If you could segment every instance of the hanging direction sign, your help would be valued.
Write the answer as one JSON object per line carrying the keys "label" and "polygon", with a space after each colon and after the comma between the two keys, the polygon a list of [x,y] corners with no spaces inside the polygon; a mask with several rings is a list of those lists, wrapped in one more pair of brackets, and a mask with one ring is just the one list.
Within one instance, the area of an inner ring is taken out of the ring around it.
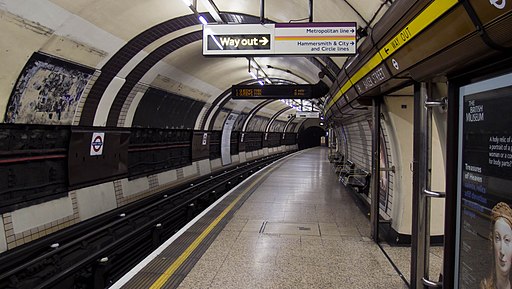
{"label": "hanging direction sign", "polygon": [[207,39],[208,50],[212,51],[219,50],[236,50],[234,51],[243,50],[270,50],[270,34],[252,34],[250,35],[209,35]]}
{"label": "hanging direction sign", "polygon": [[352,55],[356,53],[356,22],[326,22],[324,23],[293,23],[271,24],[213,24],[203,25],[203,56],[241,56],[264,55],[268,56],[277,55]]}
{"label": "hanging direction sign", "polygon": [[296,117],[299,118],[320,118],[320,114],[319,112],[305,111],[299,111],[296,113]]}
{"label": "hanging direction sign", "polygon": [[275,54],[296,54],[300,55],[315,54],[340,54],[347,55],[356,53],[356,22],[343,22],[341,23],[289,23],[275,24],[275,31],[274,35],[275,45]]}

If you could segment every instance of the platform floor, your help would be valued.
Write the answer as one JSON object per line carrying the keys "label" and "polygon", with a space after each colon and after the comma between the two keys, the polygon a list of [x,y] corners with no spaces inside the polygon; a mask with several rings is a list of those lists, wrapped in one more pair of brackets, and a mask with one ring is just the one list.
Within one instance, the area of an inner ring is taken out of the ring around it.
{"label": "platform floor", "polygon": [[[194,288],[355,288],[360,289],[391,288],[395,289],[408,288],[378,246],[370,238],[370,225],[368,219],[355,204],[354,199],[337,180],[327,159],[327,148],[315,148],[300,152],[271,166],[267,173],[241,203],[239,209],[235,208],[222,225],[202,253],[195,254],[191,251],[174,259],[195,258],[194,262],[187,265],[186,273],[176,282],[165,279],[176,273],[175,269],[160,268],[148,273],[155,279],[158,274],[169,275],[162,281],[143,286],[128,282],[122,288]],[[156,256],[162,261],[167,257],[160,255]]]}

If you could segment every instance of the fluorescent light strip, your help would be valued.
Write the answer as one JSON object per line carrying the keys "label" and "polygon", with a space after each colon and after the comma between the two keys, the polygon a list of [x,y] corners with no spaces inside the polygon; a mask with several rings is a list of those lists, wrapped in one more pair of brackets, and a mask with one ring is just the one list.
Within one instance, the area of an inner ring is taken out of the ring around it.
{"label": "fluorescent light strip", "polygon": [[206,8],[210,14],[214,19],[216,21],[219,23],[225,23],[220,16],[218,12],[215,8],[214,5],[215,5],[213,1],[209,0],[201,0],[201,1]]}
{"label": "fluorescent light strip", "polygon": [[189,7],[193,5],[191,1],[189,0],[181,0]]}
{"label": "fluorescent light strip", "polygon": [[207,25],[208,23],[206,19],[202,16],[200,15],[198,19],[199,19],[199,20],[203,25]]}

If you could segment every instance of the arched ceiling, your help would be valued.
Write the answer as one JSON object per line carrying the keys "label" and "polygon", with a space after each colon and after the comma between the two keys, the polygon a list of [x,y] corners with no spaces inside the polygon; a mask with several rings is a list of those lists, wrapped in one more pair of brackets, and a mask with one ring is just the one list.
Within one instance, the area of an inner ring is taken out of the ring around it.
{"label": "arched ceiling", "polygon": [[[162,78],[178,83],[197,93],[187,96],[211,103],[231,86],[251,79],[248,70],[249,60],[244,57],[207,58],[202,55],[201,40],[191,39],[187,36],[201,31],[202,27],[194,14],[194,10],[207,18],[210,23],[214,22],[211,12],[211,4],[215,5],[223,18],[230,22],[259,22],[261,0],[196,0],[195,8],[188,7],[183,0],[124,0],[120,1],[102,0],[0,0],[0,6],[3,10],[48,28],[52,33],[72,40],[97,50],[101,58],[88,61],[77,61],[94,67],[103,74],[115,64],[119,64],[118,71],[106,78],[96,100],[90,96],[90,114],[98,116],[97,109],[103,101],[105,88],[111,86],[115,78],[124,79],[131,76],[133,81],[161,87]],[[265,0],[264,5],[264,16],[268,22],[286,23],[291,22],[308,22],[310,14],[310,3],[313,3],[313,22],[357,22],[358,28],[372,27],[394,1],[388,0],[283,0]],[[254,60],[269,78],[283,79],[293,83],[315,83],[319,81],[318,73],[322,70],[331,72],[331,79],[347,58],[341,57],[255,57]],[[143,33],[153,33],[166,21],[172,23],[165,32],[144,44],[127,46]],[[144,59],[160,49],[169,53],[157,58],[158,62],[149,68],[139,69]],[[259,101],[247,101],[243,104],[231,102],[228,106],[243,111],[251,110]],[[287,106],[282,102],[274,102],[263,111],[278,112]],[[171,49],[161,49],[162,45],[167,45],[177,39],[191,40],[172,44],[184,44]],[[123,48],[128,49],[138,49],[126,57],[118,53]],[[118,107],[123,105],[126,99],[105,101]],[[73,50],[62,57],[73,60]],[[329,86],[333,83],[325,76],[324,80]],[[115,119],[111,112],[104,115],[111,119]],[[132,89],[127,80],[122,86]],[[86,103],[83,115],[87,115],[88,104]],[[43,43],[38,50],[43,50],[48,43]],[[109,91],[113,95],[119,95],[120,91]],[[133,73],[139,65],[138,75]]]}

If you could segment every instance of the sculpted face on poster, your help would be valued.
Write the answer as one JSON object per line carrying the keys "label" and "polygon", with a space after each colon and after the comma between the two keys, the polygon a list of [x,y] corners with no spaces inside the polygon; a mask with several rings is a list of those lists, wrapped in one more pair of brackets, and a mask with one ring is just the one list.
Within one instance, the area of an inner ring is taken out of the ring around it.
{"label": "sculpted face on poster", "polygon": [[512,106],[512,74],[502,76],[460,87],[460,128],[458,187],[458,255],[456,288],[470,289],[511,288],[512,248],[512,117],[510,110]]}

